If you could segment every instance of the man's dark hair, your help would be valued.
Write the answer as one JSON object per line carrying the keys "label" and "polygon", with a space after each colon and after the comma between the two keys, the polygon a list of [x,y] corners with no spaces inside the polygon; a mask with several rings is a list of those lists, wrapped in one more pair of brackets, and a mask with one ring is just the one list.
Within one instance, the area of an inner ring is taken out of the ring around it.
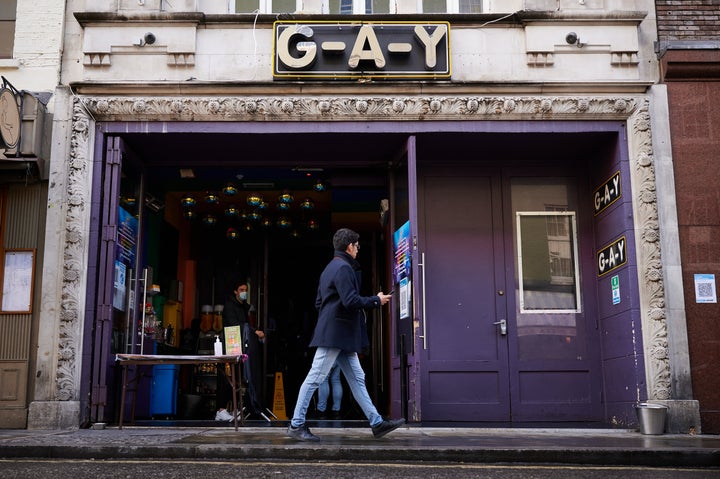
{"label": "man's dark hair", "polygon": [[349,245],[358,242],[359,238],[359,234],[354,231],[347,228],[341,228],[334,234],[333,241],[334,250],[339,251],[345,251]]}

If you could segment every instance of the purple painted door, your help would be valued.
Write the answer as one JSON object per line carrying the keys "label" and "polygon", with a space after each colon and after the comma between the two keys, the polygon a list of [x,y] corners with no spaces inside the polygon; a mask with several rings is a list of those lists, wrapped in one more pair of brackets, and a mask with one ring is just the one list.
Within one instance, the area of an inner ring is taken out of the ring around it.
{"label": "purple painted door", "polygon": [[465,168],[421,169],[418,173],[418,214],[421,269],[420,293],[423,309],[422,347],[419,353],[421,384],[421,413],[423,421],[547,422],[598,420],[601,415],[599,361],[594,317],[589,316],[583,302],[593,302],[594,293],[580,290],[580,284],[591,284],[592,267],[577,264],[582,252],[587,251],[577,233],[588,215],[578,212],[577,178],[512,177],[506,170]]}
{"label": "purple painted door", "polygon": [[500,187],[498,176],[479,170],[464,170],[460,176],[456,171],[424,169],[418,179],[418,202],[422,267],[425,327],[421,357],[421,375],[422,419],[449,421],[508,421],[510,414],[508,360],[508,343],[496,322],[505,317],[505,296],[497,293],[505,288]]}

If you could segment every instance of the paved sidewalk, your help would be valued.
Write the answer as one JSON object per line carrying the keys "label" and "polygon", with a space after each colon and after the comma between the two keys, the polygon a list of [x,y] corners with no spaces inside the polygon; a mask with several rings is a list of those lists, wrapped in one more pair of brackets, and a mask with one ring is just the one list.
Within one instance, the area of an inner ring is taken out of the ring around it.
{"label": "paved sidewalk", "polygon": [[599,429],[440,428],[411,425],[403,427],[380,439],[375,439],[368,427],[313,427],[313,422],[308,422],[313,432],[322,438],[321,442],[310,443],[297,442],[285,436],[286,421],[245,426],[236,432],[233,427],[151,427],[125,426],[121,431],[117,428],[65,430],[0,430],[0,458],[47,458],[84,459],[131,458],[227,460],[271,460],[396,461],[457,461],[479,463],[538,463],[710,467],[718,468],[720,478],[720,435],[643,435],[634,430]]}

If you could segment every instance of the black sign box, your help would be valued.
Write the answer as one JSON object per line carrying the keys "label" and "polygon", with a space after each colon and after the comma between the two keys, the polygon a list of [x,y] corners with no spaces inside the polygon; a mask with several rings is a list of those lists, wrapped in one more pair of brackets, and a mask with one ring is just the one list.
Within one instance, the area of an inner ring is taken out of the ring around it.
{"label": "black sign box", "polygon": [[448,22],[381,22],[373,23],[353,21],[341,22],[301,22],[279,21],[274,23],[273,68],[273,78],[278,79],[359,79],[363,78],[382,79],[448,79],[451,75],[449,44],[450,27]]}

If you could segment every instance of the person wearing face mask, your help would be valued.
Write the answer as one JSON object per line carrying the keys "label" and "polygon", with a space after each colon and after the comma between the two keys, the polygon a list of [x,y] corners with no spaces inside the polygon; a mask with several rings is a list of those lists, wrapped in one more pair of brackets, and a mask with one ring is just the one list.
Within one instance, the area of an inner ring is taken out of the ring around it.
{"label": "person wearing face mask", "polygon": [[[249,356],[243,365],[243,378],[247,385],[248,400],[246,405],[251,416],[261,416],[263,409],[257,397],[256,392],[261,387],[259,382],[263,374],[260,369],[261,363],[261,344],[265,339],[265,334],[257,325],[255,314],[255,309],[248,300],[248,285],[243,281],[237,281],[233,286],[233,290],[225,302],[222,313],[223,327],[240,326],[243,352]],[[227,411],[225,407],[230,397],[230,392],[225,380],[221,378],[218,390],[218,409],[215,420],[233,421],[234,416]]]}

